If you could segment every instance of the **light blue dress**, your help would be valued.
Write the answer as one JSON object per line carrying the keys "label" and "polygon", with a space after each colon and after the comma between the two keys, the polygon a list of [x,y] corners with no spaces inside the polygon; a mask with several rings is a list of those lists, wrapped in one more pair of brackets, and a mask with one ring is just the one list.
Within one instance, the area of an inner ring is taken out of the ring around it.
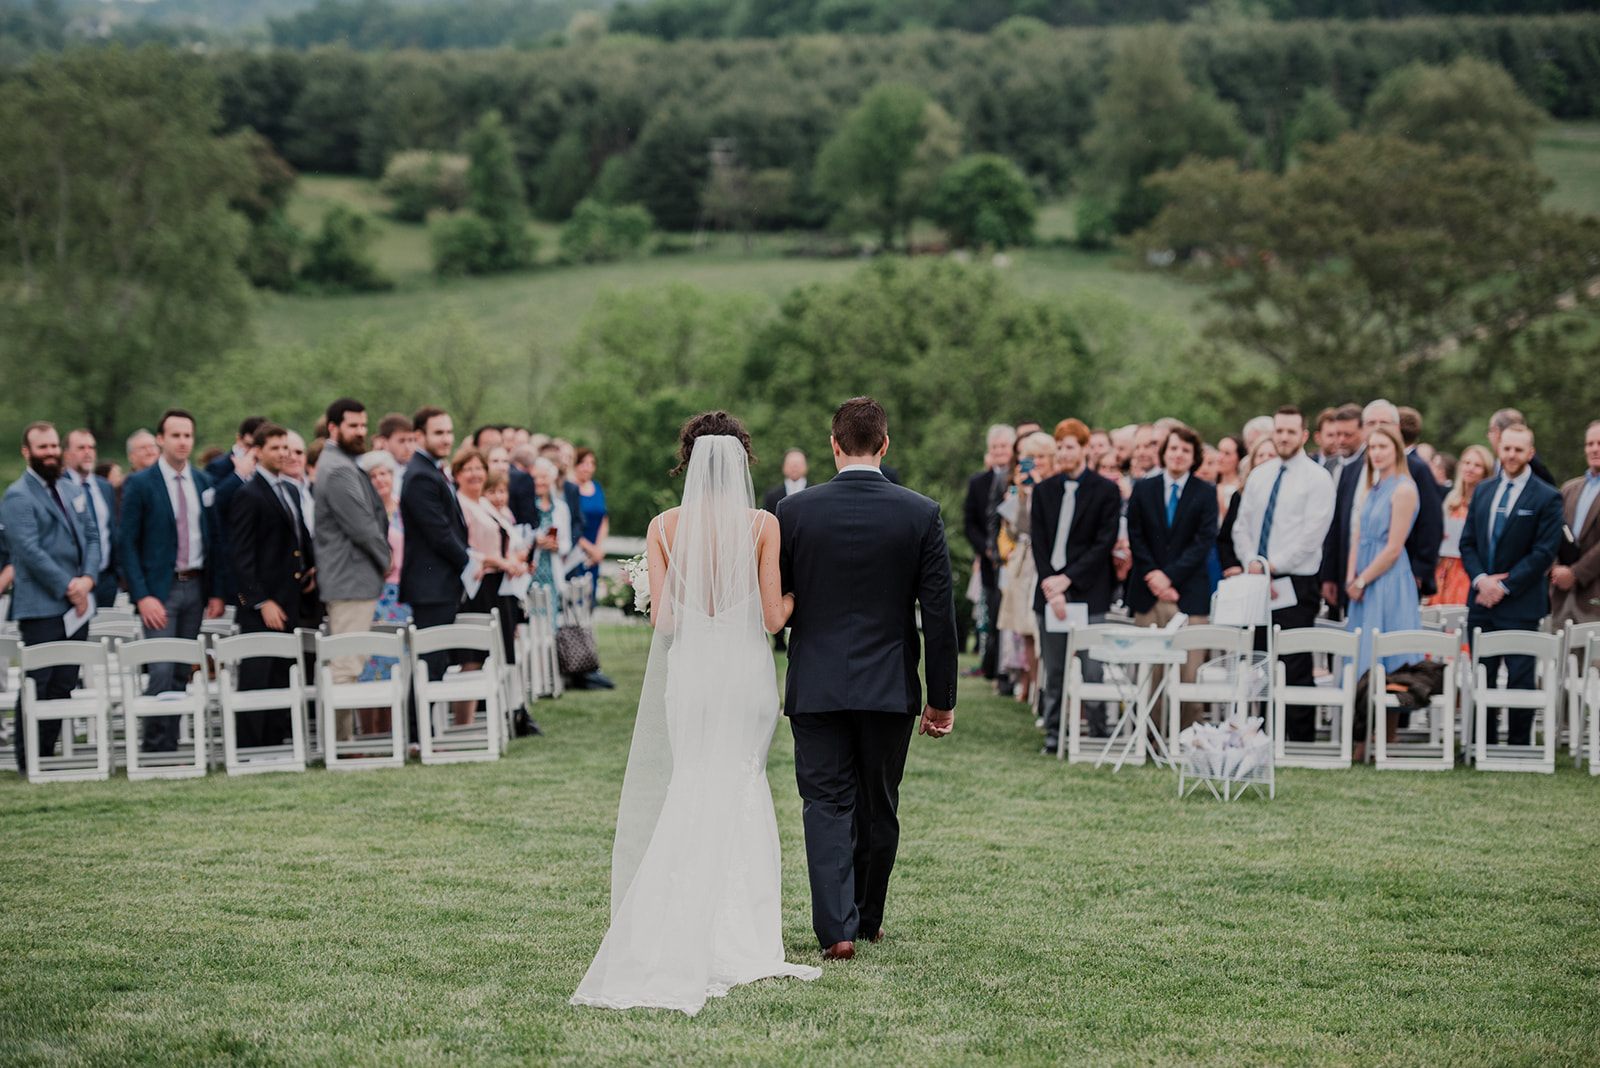
{"label": "light blue dress", "polygon": [[[1348,628],[1362,628],[1358,667],[1358,678],[1371,667],[1373,634],[1378,633],[1420,629],[1419,594],[1407,554],[1403,551],[1394,564],[1365,588],[1363,600],[1350,602]],[[1360,512],[1360,534],[1357,549],[1357,574],[1361,573],[1381,552],[1387,544],[1393,513],[1393,497],[1401,476],[1392,475],[1374,486],[1368,494]],[[1385,671],[1392,671],[1418,659],[1413,655],[1401,654],[1384,658]]]}

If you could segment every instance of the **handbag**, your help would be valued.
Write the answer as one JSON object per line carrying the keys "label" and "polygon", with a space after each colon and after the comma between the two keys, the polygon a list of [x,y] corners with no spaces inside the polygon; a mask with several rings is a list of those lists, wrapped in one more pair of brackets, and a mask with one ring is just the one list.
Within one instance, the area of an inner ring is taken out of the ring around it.
{"label": "handbag", "polygon": [[580,676],[599,670],[598,654],[594,635],[590,629],[574,624],[560,626],[556,633],[555,642],[559,669],[563,675]]}

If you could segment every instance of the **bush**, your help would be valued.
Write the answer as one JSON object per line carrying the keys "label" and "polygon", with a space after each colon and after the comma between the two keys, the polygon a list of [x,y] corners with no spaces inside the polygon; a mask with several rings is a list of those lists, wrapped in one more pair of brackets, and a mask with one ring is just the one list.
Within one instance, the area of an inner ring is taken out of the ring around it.
{"label": "bush", "polygon": [[240,266],[253,285],[283,292],[291,291],[295,284],[294,259],[302,240],[302,235],[280,210],[272,213],[251,228],[246,246],[240,261]]}
{"label": "bush", "polygon": [[435,218],[429,230],[435,272],[442,276],[481,275],[513,270],[531,265],[537,256],[538,240],[521,221],[494,223],[471,212]]}
{"label": "bush", "polygon": [[949,169],[940,181],[929,208],[929,217],[945,231],[956,248],[978,244],[1000,248],[1031,243],[1036,219],[1036,208],[1033,192],[1026,178],[1014,164],[999,155],[983,154],[960,160]]}
{"label": "bush", "polygon": [[562,228],[560,239],[561,259],[571,263],[589,263],[613,261],[639,252],[655,226],[649,212],[642,206],[635,204],[611,207],[586,198],[576,205],[569,220]]}
{"label": "bush", "polygon": [[1537,129],[1547,118],[1543,110],[1522,93],[1504,67],[1465,55],[1446,67],[1434,67],[1417,62],[1390,73],[1367,101],[1366,122],[1371,133],[1442,146],[1453,158],[1471,154],[1512,161],[1530,160]]}
{"label": "bush", "polygon": [[379,190],[393,200],[393,217],[408,222],[422,222],[432,208],[456,211],[466,202],[468,158],[463,155],[413,150],[396,153],[390,160],[379,185]]}
{"label": "bush", "polygon": [[344,205],[335,204],[324,215],[321,231],[310,244],[308,260],[301,272],[302,279],[330,291],[379,291],[393,288],[393,282],[380,272],[370,253],[370,247],[376,236],[375,226],[369,217]]}
{"label": "bush", "polygon": [[1075,211],[1075,237],[1077,245],[1086,250],[1102,250],[1110,248],[1116,231],[1111,209],[1104,199],[1089,194],[1079,198]]}

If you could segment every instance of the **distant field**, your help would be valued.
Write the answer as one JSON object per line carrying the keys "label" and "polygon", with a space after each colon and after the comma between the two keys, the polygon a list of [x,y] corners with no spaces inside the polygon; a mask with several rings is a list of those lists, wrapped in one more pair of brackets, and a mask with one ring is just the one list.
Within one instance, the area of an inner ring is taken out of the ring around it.
{"label": "distant field", "polygon": [[1586,214],[1600,214],[1600,123],[1563,124],[1548,131],[1541,137],[1535,150],[1535,161],[1557,184],[1546,202],[1553,207]]}

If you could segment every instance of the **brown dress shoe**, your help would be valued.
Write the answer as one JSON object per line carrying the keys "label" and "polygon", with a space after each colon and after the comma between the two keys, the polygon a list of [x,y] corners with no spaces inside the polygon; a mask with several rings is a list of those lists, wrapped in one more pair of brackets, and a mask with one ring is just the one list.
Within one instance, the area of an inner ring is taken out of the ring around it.
{"label": "brown dress shoe", "polygon": [[851,960],[855,954],[854,943],[849,941],[843,941],[833,945],[823,952],[824,960]]}
{"label": "brown dress shoe", "polygon": [[874,936],[869,941],[874,944],[881,942],[886,936],[886,931],[881,925]]}

